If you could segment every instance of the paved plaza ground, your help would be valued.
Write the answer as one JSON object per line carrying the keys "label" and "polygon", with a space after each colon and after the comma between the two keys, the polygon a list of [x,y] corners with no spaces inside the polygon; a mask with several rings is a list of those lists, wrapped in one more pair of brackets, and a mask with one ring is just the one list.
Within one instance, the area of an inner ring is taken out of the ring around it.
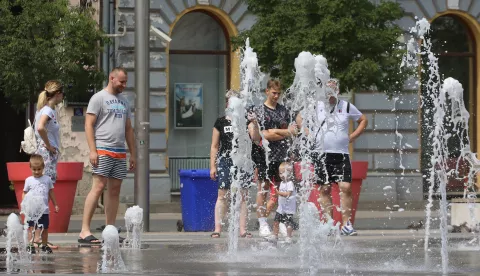
{"label": "paved plaza ground", "polygon": [[[407,229],[407,226],[413,222],[417,223],[425,218],[425,211],[406,211],[402,212],[394,211],[365,211],[364,210],[356,212],[355,228],[361,230],[383,229],[394,230],[400,230]],[[150,216],[150,232],[172,232],[176,231],[176,225],[177,221],[182,219],[182,213],[152,213]],[[70,221],[68,233],[78,233],[81,228],[82,215],[72,215]],[[92,223],[92,231],[105,224],[105,216],[96,214],[93,218]],[[255,228],[256,219],[255,214],[250,214],[249,229],[252,230]],[[124,214],[119,214],[117,217],[117,221],[116,226],[125,226]],[[6,223],[8,216],[0,216],[0,226]],[[436,217],[436,212],[432,212],[432,216]],[[274,212],[272,215],[270,221],[273,221]],[[438,225],[438,221],[434,221],[433,224]]]}
{"label": "paved plaza ground", "polygon": [[[430,248],[426,255],[423,248],[424,230],[415,231],[405,229],[409,221],[423,218],[422,213],[358,212],[356,224],[360,236],[355,237],[327,238],[323,241],[310,244],[317,252],[309,256],[300,245],[297,231],[292,246],[280,243],[275,247],[259,238],[257,231],[252,231],[254,239],[239,239],[238,249],[234,254],[229,254],[227,232],[222,233],[222,237],[218,239],[209,238],[210,232],[176,232],[176,221],[181,218],[181,214],[151,214],[151,232],[143,235],[143,246],[142,250],[122,249],[121,251],[127,270],[116,274],[194,275],[426,275],[441,275],[440,235],[437,230],[433,230]],[[81,220],[80,216],[72,216],[69,233],[49,235],[51,242],[60,246],[52,255],[35,254],[32,258],[33,263],[23,265],[19,264],[14,265],[11,272],[24,273],[86,274],[97,273],[97,268],[102,256],[101,248],[79,247],[77,241]],[[449,275],[480,275],[480,250],[478,234],[461,233],[449,235]],[[92,224],[93,228],[103,225],[103,216],[96,215]],[[0,258],[0,271],[8,272],[4,254]],[[5,248],[6,241],[3,236],[0,240],[0,247]],[[93,231],[98,238],[102,235],[99,231]],[[123,225],[123,221],[119,215],[118,225]],[[5,221],[7,217],[1,217],[0,222]],[[249,225],[254,225],[254,218]]]}
{"label": "paved plaza ground", "polygon": [[[279,244],[275,247],[259,238],[240,239],[238,252],[228,255],[227,238],[212,239],[205,233],[156,232],[143,234],[143,250],[121,249],[123,259],[127,267],[127,271],[118,274],[193,275],[309,275],[308,270],[302,269],[300,247],[298,243],[291,245]],[[423,249],[424,231],[392,230],[364,230],[356,237],[344,237],[335,243],[331,239],[317,246],[321,254],[315,257],[313,264],[317,270],[311,275],[439,275],[441,271],[440,245],[438,232],[432,234],[432,246],[427,255]],[[78,247],[76,232],[67,234],[52,234],[51,241],[62,246],[51,255],[36,254],[32,259],[34,264],[16,265],[12,272],[31,273],[82,274],[97,273],[97,268],[102,252],[100,248]],[[480,258],[478,242],[469,243],[475,238],[470,234],[450,234],[449,271],[451,275],[480,275]],[[5,256],[0,258],[0,269],[6,271]],[[3,237],[0,246],[5,246]],[[298,242],[298,235],[294,240]],[[258,237],[257,232],[252,233]]]}

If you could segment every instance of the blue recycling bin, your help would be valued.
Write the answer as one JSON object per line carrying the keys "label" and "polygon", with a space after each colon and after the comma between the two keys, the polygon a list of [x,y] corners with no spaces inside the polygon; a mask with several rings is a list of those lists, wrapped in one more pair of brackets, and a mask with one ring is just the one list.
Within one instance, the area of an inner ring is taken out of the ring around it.
{"label": "blue recycling bin", "polygon": [[217,182],[210,179],[210,173],[209,169],[198,169],[194,170],[179,170],[181,197],[181,202],[183,226],[185,232],[190,232],[213,231],[215,226],[214,211],[218,193],[218,186]]}

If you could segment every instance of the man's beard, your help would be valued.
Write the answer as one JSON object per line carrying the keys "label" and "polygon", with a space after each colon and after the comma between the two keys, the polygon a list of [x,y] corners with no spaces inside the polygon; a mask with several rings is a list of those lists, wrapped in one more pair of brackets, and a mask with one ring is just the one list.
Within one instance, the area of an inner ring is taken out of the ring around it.
{"label": "man's beard", "polygon": [[114,90],[115,93],[118,94],[122,93],[123,91],[124,90],[119,87],[115,87]]}
{"label": "man's beard", "polygon": [[329,100],[329,104],[332,108],[333,107],[337,104],[338,98],[333,96],[330,96]]}

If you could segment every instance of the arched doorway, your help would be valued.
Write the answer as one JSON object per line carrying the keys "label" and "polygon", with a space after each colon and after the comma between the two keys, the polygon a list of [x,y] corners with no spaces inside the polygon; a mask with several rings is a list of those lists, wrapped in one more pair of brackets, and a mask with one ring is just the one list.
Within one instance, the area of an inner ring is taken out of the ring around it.
{"label": "arched doorway", "polygon": [[194,10],[183,15],[175,25],[171,35],[172,39],[169,46],[169,113],[169,124],[167,148],[169,159],[169,169],[172,180],[172,190],[178,190],[178,182],[175,178],[177,168],[187,169],[192,168],[209,168],[208,164],[213,124],[218,116],[224,113],[225,107],[225,91],[230,88],[230,39],[227,31],[221,21],[209,12],[201,10]]}
{"label": "arched doorway", "polygon": [[[469,113],[470,117],[467,134],[466,128],[459,130],[454,130],[452,122],[447,119],[444,123],[447,132],[457,132],[465,131],[464,136],[464,144],[469,138],[472,152],[476,152],[477,148],[476,104],[477,78],[477,46],[475,43],[475,38],[470,28],[462,18],[454,14],[448,14],[436,18],[431,24],[431,32],[432,52],[438,56],[440,82],[449,77],[456,79],[462,84],[464,91],[463,95],[465,106]],[[432,113],[424,112],[433,106],[427,101],[425,106],[422,107],[422,170],[424,175],[428,175],[429,163],[432,149],[430,140],[428,138],[428,122],[432,120]],[[468,168],[462,166],[462,162],[460,162],[459,173],[451,177],[447,186],[448,197],[462,196],[464,187],[462,178],[466,177],[465,173]],[[454,135],[448,140],[449,162],[452,168],[457,166],[457,162],[460,155],[460,140],[459,135]],[[428,186],[427,181],[424,181],[424,191],[426,191]],[[424,61],[424,69],[426,69],[426,64]],[[425,89],[422,89],[422,93],[425,93]]]}

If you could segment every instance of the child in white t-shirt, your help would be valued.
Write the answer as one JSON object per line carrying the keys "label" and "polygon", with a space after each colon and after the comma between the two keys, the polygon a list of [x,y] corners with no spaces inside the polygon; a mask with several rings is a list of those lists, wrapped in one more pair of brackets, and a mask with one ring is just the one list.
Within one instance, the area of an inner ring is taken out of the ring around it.
{"label": "child in white t-shirt", "polygon": [[280,223],[284,223],[287,227],[287,236],[285,239],[286,244],[292,242],[293,225],[294,225],[293,217],[296,211],[296,192],[293,181],[293,168],[291,164],[284,162],[279,165],[279,174],[282,180],[278,188],[276,186],[276,190],[278,197],[278,206],[274,220],[273,230],[273,234],[265,238],[267,240],[274,243],[278,241],[279,227]]}
{"label": "child in white t-shirt", "polygon": [[[28,237],[28,241],[34,241],[37,237],[32,237],[32,233],[33,229],[42,228],[41,235],[42,244],[40,248],[43,253],[52,253],[51,249],[48,245],[49,212],[48,203],[51,198],[55,208],[55,212],[60,211],[53,191],[53,183],[50,177],[43,174],[45,166],[44,161],[42,156],[37,154],[32,154],[30,158],[30,167],[32,172],[32,176],[28,177],[25,181],[24,189],[22,197],[22,201],[25,199],[26,195],[31,193],[37,196],[43,197],[45,210],[38,222],[31,221],[27,221],[29,226]],[[27,251],[31,253],[35,253],[35,248],[33,244],[29,244],[27,247]],[[39,231],[35,231],[35,236],[40,234]]]}

